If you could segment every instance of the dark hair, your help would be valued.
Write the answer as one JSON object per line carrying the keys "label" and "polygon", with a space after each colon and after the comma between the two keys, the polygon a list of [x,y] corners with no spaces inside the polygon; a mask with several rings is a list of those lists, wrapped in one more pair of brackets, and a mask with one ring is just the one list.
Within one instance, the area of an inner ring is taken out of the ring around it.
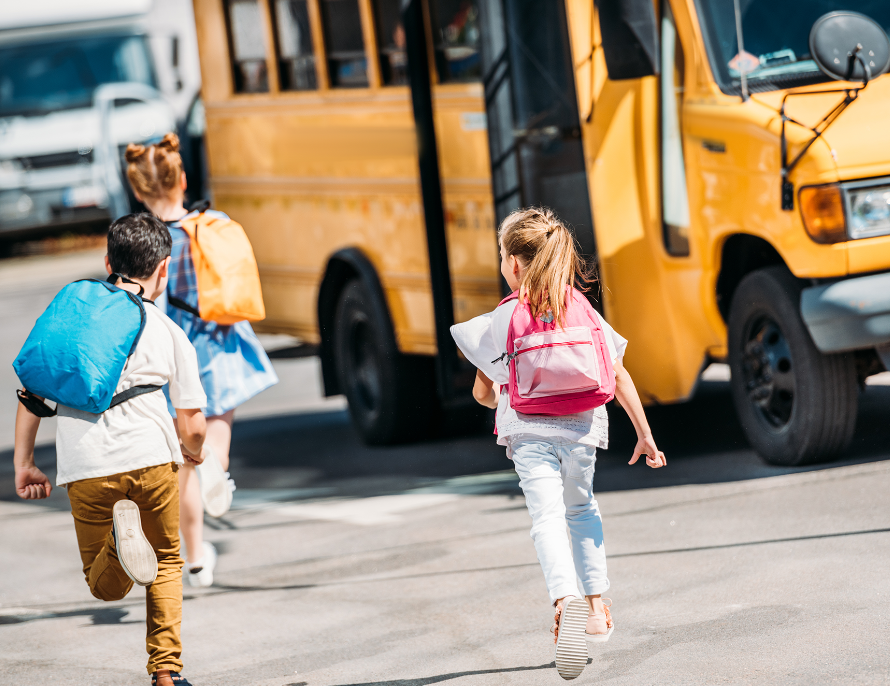
{"label": "dark hair", "polygon": [[110,265],[114,272],[136,279],[144,279],[152,275],[160,262],[171,254],[172,238],[166,225],[153,215],[145,213],[125,215],[113,222],[108,230],[107,253]]}

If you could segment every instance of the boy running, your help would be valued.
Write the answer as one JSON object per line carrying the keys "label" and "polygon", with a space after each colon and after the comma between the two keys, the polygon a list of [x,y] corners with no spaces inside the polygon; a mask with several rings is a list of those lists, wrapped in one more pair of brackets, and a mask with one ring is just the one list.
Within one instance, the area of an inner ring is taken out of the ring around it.
{"label": "boy running", "polygon": [[[106,271],[127,277],[118,287],[144,296],[146,317],[144,331],[125,367],[115,393],[140,385],[169,385],[170,396],[177,413],[179,438],[161,392],[138,395],[98,415],[58,405],[57,435],[57,485],[67,487],[87,583],[93,596],[110,602],[125,597],[135,583],[146,587],[148,672],[157,686],[189,686],[181,672],[182,561],[179,554],[179,502],[178,471],[185,458],[199,464],[207,426],[200,408],[206,404],[195,351],[182,330],[151,302],[165,291],[172,241],[167,226],[149,214],[123,216],[109,227]],[[20,404],[16,417],[14,461],[16,491],[22,499],[48,498],[52,488],[46,476],[35,466],[33,450],[40,419]]]}

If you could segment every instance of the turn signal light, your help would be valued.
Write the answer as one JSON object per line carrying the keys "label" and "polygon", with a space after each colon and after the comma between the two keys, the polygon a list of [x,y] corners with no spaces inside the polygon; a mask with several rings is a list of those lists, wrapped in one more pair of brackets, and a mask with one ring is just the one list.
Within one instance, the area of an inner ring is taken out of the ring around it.
{"label": "turn signal light", "polygon": [[846,227],[843,196],[840,186],[833,184],[820,186],[814,186],[802,188],[799,194],[799,204],[805,228],[810,237],[817,243],[824,244],[830,244],[846,241],[848,237]]}

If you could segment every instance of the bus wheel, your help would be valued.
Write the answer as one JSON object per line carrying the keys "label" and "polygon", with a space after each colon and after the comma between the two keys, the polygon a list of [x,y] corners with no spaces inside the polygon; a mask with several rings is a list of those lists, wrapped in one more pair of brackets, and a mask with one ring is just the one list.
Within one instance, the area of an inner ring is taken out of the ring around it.
{"label": "bus wheel", "polygon": [[742,427],[751,445],[768,463],[785,466],[805,465],[830,460],[844,451],[852,439],[857,414],[858,390],[854,357],[849,354],[822,354],[817,350],[800,316],[800,285],[786,267],[770,267],[751,273],[743,279],[733,297],[730,313],[728,338],[733,398]]}
{"label": "bus wheel", "polygon": [[425,383],[433,378],[431,360],[413,358],[400,354],[388,329],[389,322],[380,320],[379,309],[372,306],[369,291],[360,280],[356,279],[346,284],[341,293],[336,310],[333,346],[339,384],[347,398],[353,423],[366,443],[374,445],[397,443],[419,437],[426,425],[425,421],[432,416],[429,398],[433,398],[436,390]]}

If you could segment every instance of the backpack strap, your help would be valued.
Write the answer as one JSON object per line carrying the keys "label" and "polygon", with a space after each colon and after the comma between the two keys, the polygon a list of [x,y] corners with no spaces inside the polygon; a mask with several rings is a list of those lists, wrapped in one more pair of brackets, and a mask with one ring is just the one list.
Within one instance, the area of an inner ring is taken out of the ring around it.
{"label": "backpack strap", "polygon": [[138,295],[141,297],[144,295],[144,287],[140,284],[121,274],[115,272],[115,273],[110,274],[106,281],[112,285],[116,285],[117,281],[119,280],[125,283],[138,286],[140,290]]}
{"label": "backpack strap", "polygon": [[[56,416],[57,412],[57,408],[50,408],[46,403],[30,392],[25,389],[21,389],[16,391],[18,399],[27,410],[36,416],[42,418],[46,418]],[[163,386],[153,385],[138,385],[114,395],[108,409],[114,407],[135,397],[160,390]]]}
{"label": "backpack strap", "polygon": [[137,385],[114,395],[109,406],[109,409],[140,395],[142,395],[160,390],[163,386],[153,385]]}
{"label": "backpack strap", "polygon": [[17,389],[16,393],[19,400],[26,409],[32,414],[41,418],[48,418],[56,415],[57,410],[49,407],[44,401],[25,389]]}
{"label": "backpack strap", "polygon": [[185,301],[177,297],[168,294],[167,300],[169,304],[176,308],[187,312],[195,317],[200,318],[200,313],[198,309],[192,306]]}

